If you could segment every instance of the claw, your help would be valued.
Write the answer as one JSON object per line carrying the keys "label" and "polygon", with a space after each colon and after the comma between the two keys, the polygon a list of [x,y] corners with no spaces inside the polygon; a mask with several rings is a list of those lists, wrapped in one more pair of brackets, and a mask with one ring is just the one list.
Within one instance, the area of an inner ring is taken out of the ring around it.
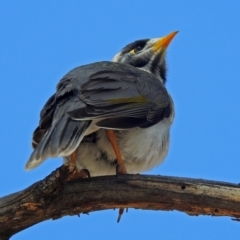
{"label": "claw", "polygon": [[80,169],[79,176],[81,176],[83,178],[90,178],[90,171],[89,173],[88,169],[82,169],[81,171]]}
{"label": "claw", "polygon": [[83,169],[79,171],[75,168],[74,170],[68,178],[68,180],[72,180],[82,178],[90,178],[90,174],[88,170],[87,169]]}
{"label": "claw", "polygon": [[116,175],[122,175],[127,174],[127,172],[124,166],[123,164],[123,166],[119,164],[117,164],[116,167]]}
{"label": "claw", "polygon": [[124,212],[124,208],[119,208],[119,213],[117,221],[117,223],[119,223],[121,219],[121,215],[122,216]]}
{"label": "claw", "polygon": [[74,151],[70,156],[70,160],[68,165],[70,173],[71,173],[67,180],[71,180],[81,178],[90,178],[90,174],[88,170],[87,169],[83,169],[79,171],[77,170],[76,165],[76,151]]}

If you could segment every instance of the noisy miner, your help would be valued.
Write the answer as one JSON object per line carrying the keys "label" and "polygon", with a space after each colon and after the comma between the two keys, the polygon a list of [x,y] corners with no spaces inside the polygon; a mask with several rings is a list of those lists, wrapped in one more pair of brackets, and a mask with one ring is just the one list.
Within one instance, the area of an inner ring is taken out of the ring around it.
{"label": "noisy miner", "polygon": [[33,133],[32,144],[34,149],[26,165],[27,170],[35,168],[49,158],[63,157],[66,165],[73,167],[77,173],[90,176],[112,175],[116,174],[139,173],[151,169],[163,162],[169,148],[169,138],[170,130],[174,117],[174,107],[172,99],[165,87],[166,79],[166,49],[177,32],[173,32],[162,38],[145,39],[136,41],[127,45],[110,61],[97,62],[78,67],[67,73],[60,81],[57,86],[56,91],[48,100],[41,111],[39,125]]}

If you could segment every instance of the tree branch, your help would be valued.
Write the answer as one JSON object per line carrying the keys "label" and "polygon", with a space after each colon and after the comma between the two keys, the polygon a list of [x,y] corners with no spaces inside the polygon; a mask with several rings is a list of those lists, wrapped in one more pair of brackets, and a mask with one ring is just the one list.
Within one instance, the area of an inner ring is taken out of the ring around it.
{"label": "tree branch", "polygon": [[183,178],[159,176],[137,175],[132,175],[110,176],[85,179],[81,179],[73,181],[66,181],[69,173],[64,166],[56,170],[43,180],[36,183],[24,190],[4,197],[0,199],[0,240],[7,239],[16,233],[33,225],[42,221],[50,219],[57,219],[67,215],[73,215],[106,209],[119,208],[134,208],[154,210],[178,210],[186,213],[190,215],[199,215],[228,216],[236,218],[240,218],[240,186],[236,184],[198,179]]}

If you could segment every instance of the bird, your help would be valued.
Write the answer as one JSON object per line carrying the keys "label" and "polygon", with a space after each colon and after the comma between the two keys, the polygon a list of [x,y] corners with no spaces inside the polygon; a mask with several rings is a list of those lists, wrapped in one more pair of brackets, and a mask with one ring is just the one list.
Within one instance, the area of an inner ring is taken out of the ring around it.
{"label": "bird", "polygon": [[80,176],[99,176],[121,174],[137,174],[151,169],[162,163],[168,153],[170,136],[170,129],[174,119],[174,103],[165,86],[166,82],[166,51],[170,43],[178,32],[174,31],[164,37],[138,40],[127,45],[109,61],[96,62],[74,68],[61,78],[56,87],[56,91],[48,100],[41,111],[39,124],[33,133],[32,142],[33,151],[25,167],[28,170],[34,169],[49,158],[63,157],[65,165],[73,167]]}

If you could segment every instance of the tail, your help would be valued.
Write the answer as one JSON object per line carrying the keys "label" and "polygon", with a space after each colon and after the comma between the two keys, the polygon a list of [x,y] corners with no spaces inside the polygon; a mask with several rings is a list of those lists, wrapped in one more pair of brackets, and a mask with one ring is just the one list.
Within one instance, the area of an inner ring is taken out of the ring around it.
{"label": "tail", "polygon": [[46,160],[49,157],[69,156],[70,154],[74,152],[79,145],[84,136],[86,131],[91,123],[91,121],[75,121],[70,119],[68,115],[64,114],[60,120],[56,124],[51,126],[45,134],[41,141],[36,147],[30,157],[26,164],[25,169],[30,170],[36,167]]}

